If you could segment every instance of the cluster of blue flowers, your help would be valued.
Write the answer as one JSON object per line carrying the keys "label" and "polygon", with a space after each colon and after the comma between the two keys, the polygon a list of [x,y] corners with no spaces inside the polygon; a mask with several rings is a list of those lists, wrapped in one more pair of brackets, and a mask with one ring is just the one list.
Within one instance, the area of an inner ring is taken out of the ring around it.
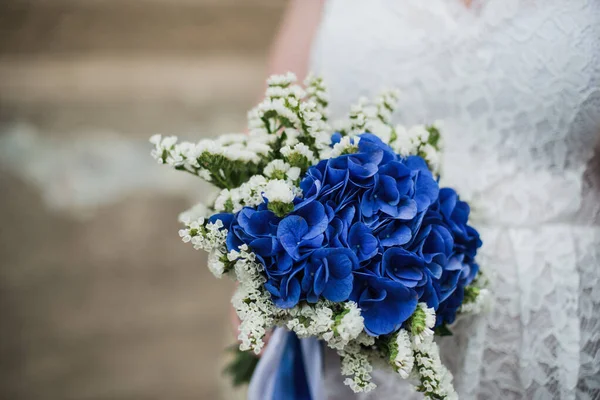
{"label": "cluster of blue flowers", "polygon": [[300,184],[304,197],[295,199],[293,211],[280,219],[263,204],[255,208],[247,207],[235,214],[216,214],[213,219],[221,219],[228,230],[227,244],[228,250],[237,250],[240,245],[247,244],[264,266],[267,279],[266,287],[278,307],[291,308],[301,301],[313,303],[322,298],[335,302],[355,301],[361,310],[367,332],[373,335],[389,334],[399,329],[415,310],[418,302],[425,302],[437,312],[437,324],[451,323],[463,300],[465,286],[471,283],[478,271],[475,256],[481,244],[477,231],[467,224],[470,208],[452,189],[439,187],[423,159],[417,156],[402,158],[376,136],[366,133],[360,136],[357,152],[321,161],[309,169]]}

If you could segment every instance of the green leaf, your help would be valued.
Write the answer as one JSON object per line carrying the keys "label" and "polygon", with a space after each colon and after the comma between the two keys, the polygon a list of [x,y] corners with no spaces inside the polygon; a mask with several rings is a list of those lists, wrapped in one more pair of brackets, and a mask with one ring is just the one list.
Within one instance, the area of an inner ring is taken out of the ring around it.
{"label": "green leaf", "polygon": [[435,148],[439,150],[438,146],[441,135],[439,130],[435,126],[431,125],[426,127],[426,128],[430,134],[428,142],[430,144]]}
{"label": "green leaf", "polygon": [[478,296],[479,296],[480,290],[478,287],[472,286],[466,286],[464,290],[464,298],[463,303],[465,304],[472,303],[476,301]]}
{"label": "green leaf", "polygon": [[233,360],[224,368],[223,373],[231,377],[233,386],[236,387],[243,385],[248,384],[253,374],[259,359],[253,352],[249,351],[246,352],[239,349],[239,345],[236,344],[226,349],[235,355],[234,356]]}

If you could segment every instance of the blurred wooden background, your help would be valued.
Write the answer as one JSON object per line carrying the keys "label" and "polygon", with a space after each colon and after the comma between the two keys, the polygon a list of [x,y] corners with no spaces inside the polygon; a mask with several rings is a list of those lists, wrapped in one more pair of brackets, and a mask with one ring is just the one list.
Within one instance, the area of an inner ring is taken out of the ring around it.
{"label": "blurred wooden background", "polygon": [[0,3],[0,248],[0,399],[214,399],[228,397],[221,389],[219,360],[229,341],[227,323],[231,282],[215,280],[205,267],[205,256],[179,241],[176,215],[207,192],[197,180],[155,165],[149,154],[148,136],[157,132],[178,134],[191,139],[244,129],[246,111],[261,92],[266,52],[280,18],[285,1],[247,0],[5,0]]}

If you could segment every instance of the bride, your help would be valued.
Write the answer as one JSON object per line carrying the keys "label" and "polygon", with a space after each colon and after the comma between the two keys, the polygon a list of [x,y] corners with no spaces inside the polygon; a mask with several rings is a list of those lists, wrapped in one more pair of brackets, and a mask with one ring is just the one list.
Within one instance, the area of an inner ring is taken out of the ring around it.
{"label": "bride", "polygon": [[[596,399],[600,398],[600,199],[600,156],[593,151],[600,138],[600,2],[596,0],[402,0],[291,0],[273,51],[270,72],[294,71],[300,78],[310,70],[324,77],[330,91],[333,121],[361,96],[372,96],[385,87],[399,88],[401,95],[396,121],[408,125],[442,120],[445,143],[442,184],[454,187],[473,204],[475,221],[484,241],[480,264],[490,277],[495,298],[493,311],[485,318],[456,324],[453,336],[440,341],[445,360],[455,376],[455,385],[462,399]],[[381,374],[375,376],[379,389],[358,398],[405,399],[412,395],[399,379]],[[354,395],[343,385],[334,356],[326,357],[326,390],[329,399],[351,399]]]}

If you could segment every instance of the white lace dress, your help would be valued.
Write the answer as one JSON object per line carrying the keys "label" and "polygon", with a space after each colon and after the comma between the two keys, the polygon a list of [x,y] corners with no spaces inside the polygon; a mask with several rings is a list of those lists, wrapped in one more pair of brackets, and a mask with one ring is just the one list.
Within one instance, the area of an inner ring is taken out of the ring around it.
{"label": "white lace dress", "polygon": [[[445,359],[455,376],[455,385],[462,399],[600,399],[600,156],[594,150],[600,140],[600,0],[488,0],[465,7],[461,0],[330,0],[326,5],[322,23],[313,48],[312,70],[324,76],[330,88],[333,116],[341,116],[360,95],[372,96],[385,87],[398,87],[402,92],[397,120],[407,125],[442,120],[446,146],[442,184],[454,187],[474,206],[473,220],[485,240],[479,262],[492,278],[495,308],[485,319],[458,322],[454,336],[441,341]],[[359,398],[380,399],[405,399],[413,397],[399,378],[377,373],[378,390]],[[328,354],[326,384],[329,399],[350,399],[353,395],[342,384],[334,359]]]}

